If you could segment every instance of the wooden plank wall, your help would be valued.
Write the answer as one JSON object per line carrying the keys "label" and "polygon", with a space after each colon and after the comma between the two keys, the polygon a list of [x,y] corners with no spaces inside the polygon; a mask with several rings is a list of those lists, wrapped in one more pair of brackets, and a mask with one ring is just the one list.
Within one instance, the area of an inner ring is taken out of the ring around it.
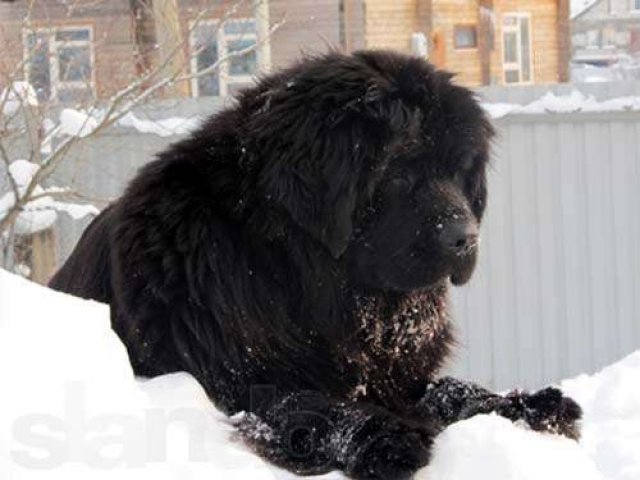
{"label": "wooden plank wall", "polygon": [[378,0],[366,2],[366,23],[365,27],[367,48],[379,48],[394,49],[405,52],[410,52],[411,35],[415,30],[416,0]]}

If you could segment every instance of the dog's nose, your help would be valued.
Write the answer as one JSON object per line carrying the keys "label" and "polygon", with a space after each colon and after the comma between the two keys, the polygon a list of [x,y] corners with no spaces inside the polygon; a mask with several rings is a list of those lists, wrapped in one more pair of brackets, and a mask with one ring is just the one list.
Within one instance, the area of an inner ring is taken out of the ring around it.
{"label": "dog's nose", "polygon": [[442,226],[438,238],[442,247],[449,253],[459,256],[470,254],[477,246],[478,242],[478,228],[476,224],[472,222],[450,222]]}

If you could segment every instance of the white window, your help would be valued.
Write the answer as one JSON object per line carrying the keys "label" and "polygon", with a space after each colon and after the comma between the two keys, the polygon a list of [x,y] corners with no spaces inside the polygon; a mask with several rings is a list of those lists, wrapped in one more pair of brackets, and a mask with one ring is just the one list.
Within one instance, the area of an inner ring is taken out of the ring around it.
{"label": "white window", "polygon": [[62,28],[30,30],[24,33],[25,76],[27,80],[35,89],[39,99],[43,101],[78,102],[93,98],[94,92],[94,74],[93,33],[90,27],[66,27]]}
{"label": "white window", "polygon": [[631,10],[633,10],[640,11],[640,0],[631,0]]}
{"label": "white window", "polygon": [[238,51],[249,50],[244,54],[231,57],[221,62],[218,68],[192,80],[192,90],[193,96],[223,96],[234,93],[241,88],[253,83],[255,74],[257,70],[257,52],[255,48],[257,42],[256,25],[253,19],[229,20],[222,25],[215,21],[199,22],[192,30],[190,41],[191,47],[191,70],[194,74],[203,71],[215,64],[218,60]]}
{"label": "white window", "polygon": [[533,66],[531,32],[531,19],[529,13],[514,13],[505,15],[503,21],[503,60],[504,80],[506,84],[527,83],[533,83]]}

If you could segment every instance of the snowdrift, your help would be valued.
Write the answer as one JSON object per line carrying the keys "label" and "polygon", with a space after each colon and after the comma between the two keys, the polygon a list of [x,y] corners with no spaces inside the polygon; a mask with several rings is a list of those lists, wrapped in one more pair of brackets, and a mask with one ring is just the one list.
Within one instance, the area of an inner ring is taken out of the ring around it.
{"label": "snowdrift", "polygon": [[[291,479],[295,476],[274,468],[249,452],[235,439],[230,421],[213,407],[196,381],[184,372],[147,380],[134,378],[124,347],[110,327],[107,306],[57,293],[0,270],[0,380],[3,392],[0,403],[0,479],[154,479]],[[577,478],[584,480],[640,480],[640,351],[593,376],[580,376],[561,385],[585,407],[584,438],[580,444],[559,437],[534,433],[496,416],[480,416],[451,426],[438,438],[432,464],[417,475],[417,479],[440,480],[560,479]],[[329,479],[343,478],[337,471],[320,478]]]}

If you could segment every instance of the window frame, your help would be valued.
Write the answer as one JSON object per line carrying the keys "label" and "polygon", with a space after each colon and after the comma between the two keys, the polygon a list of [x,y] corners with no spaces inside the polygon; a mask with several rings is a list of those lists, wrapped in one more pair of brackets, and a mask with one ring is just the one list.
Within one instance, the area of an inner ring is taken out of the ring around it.
{"label": "window frame", "polygon": [[[242,31],[238,33],[225,33],[225,26],[230,24],[253,21],[255,26],[255,18],[251,17],[244,17],[230,19],[223,22],[218,19],[206,19],[198,21],[191,21],[189,24],[189,30],[190,70],[193,75],[198,73],[197,55],[195,51],[197,30],[199,26],[208,25],[216,27],[216,42],[218,50],[218,59],[223,58],[228,55],[228,42],[236,40],[253,40],[257,48],[258,39],[257,36],[257,27],[252,31]],[[225,61],[221,62],[218,68],[218,96],[223,97],[227,96],[229,92],[229,86],[236,83],[249,84],[253,83],[255,79],[255,75],[258,71],[258,66],[257,61],[255,72],[251,74],[239,75],[234,75],[229,73],[230,61],[228,57]],[[199,92],[198,77],[191,78],[191,96],[196,98],[200,96]]]}
{"label": "window frame", "polygon": [[630,0],[630,11],[634,13],[640,13],[640,0]]}
{"label": "window frame", "polygon": [[[453,28],[453,44],[454,50],[459,51],[471,51],[479,49],[478,32],[478,28],[477,24],[466,23],[464,24],[455,24]],[[473,46],[457,46],[457,34],[459,29],[472,29],[474,33],[475,43]]]}
{"label": "window frame", "polygon": [[[529,85],[535,83],[534,60],[533,37],[533,27],[532,16],[530,12],[510,12],[504,14],[501,22],[502,52],[502,61],[503,81],[505,85]],[[529,26],[529,40],[528,44],[529,52],[529,79],[525,81],[522,78],[523,67],[522,58],[522,35],[521,20],[526,19]],[[506,35],[515,32],[517,41],[517,62],[506,62],[506,56],[505,39]],[[517,71],[519,76],[519,82],[507,82],[507,72]],[[506,26],[505,21],[510,17],[517,18],[517,26]]]}
{"label": "window frame", "polygon": [[[94,38],[94,25],[82,24],[84,25],[70,25],[29,28],[22,31],[24,64],[23,69],[23,75],[27,82],[33,84],[30,75],[30,54],[28,40],[30,35],[46,34],[47,40],[47,47],[49,58],[49,98],[45,101],[54,102],[59,102],[59,91],[65,88],[74,89],[89,89],[89,93],[95,98],[96,92],[96,82]],[[58,52],[60,47],[70,47],[89,47],[90,77],[88,81],[59,80],[60,69],[60,58]],[[60,32],[71,32],[85,29],[89,33],[88,40],[67,40],[61,41],[56,39],[56,34]]]}

